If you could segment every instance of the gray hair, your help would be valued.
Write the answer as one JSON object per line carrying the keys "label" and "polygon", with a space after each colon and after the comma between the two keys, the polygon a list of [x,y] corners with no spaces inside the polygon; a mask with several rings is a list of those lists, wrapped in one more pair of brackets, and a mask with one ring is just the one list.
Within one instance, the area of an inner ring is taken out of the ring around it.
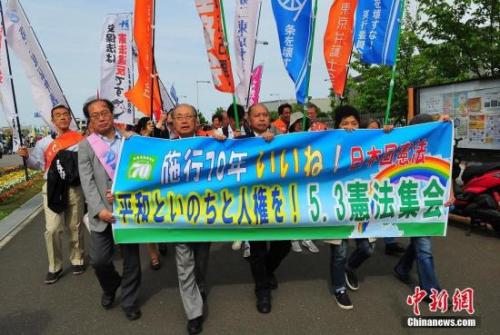
{"label": "gray hair", "polygon": [[249,117],[250,115],[254,109],[258,106],[263,107],[269,115],[269,111],[267,107],[267,106],[262,103],[256,103],[249,107],[248,112]]}
{"label": "gray hair", "polygon": [[193,113],[193,115],[197,117],[198,115],[197,111],[195,107],[189,104],[183,103],[176,105],[174,109],[172,111],[172,118],[175,118],[175,115],[178,108],[183,107],[191,109],[191,110]]}

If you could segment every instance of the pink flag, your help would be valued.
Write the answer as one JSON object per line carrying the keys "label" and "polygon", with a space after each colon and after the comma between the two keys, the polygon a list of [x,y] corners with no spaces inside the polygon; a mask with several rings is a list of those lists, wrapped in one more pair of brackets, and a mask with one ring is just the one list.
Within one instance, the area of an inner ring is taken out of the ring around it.
{"label": "pink flag", "polygon": [[263,64],[261,64],[255,68],[252,73],[251,78],[250,96],[249,101],[249,106],[251,106],[259,102],[259,96],[261,84],[262,75],[263,71]]}

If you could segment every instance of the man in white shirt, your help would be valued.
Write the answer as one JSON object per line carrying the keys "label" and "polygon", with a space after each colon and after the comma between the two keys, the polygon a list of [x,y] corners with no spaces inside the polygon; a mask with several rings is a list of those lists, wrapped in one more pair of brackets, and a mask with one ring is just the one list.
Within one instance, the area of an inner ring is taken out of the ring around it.
{"label": "man in white shirt", "polygon": [[[62,273],[62,245],[61,241],[64,228],[66,228],[69,239],[69,253],[73,274],[78,275],[84,272],[84,247],[82,218],[84,214],[84,199],[81,186],[70,186],[67,192],[67,207],[61,212],[56,212],[51,208],[49,192],[51,185],[46,182],[42,189],[46,225],[45,238],[49,264],[49,269],[45,279],[46,284],[55,283],[60,277]],[[44,177],[47,181],[47,173],[54,161],[58,163],[58,153],[65,151],[78,152],[78,143],[84,138],[80,134],[70,129],[71,113],[68,107],[59,104],[51,110],[52,121],[57,133],[53,135],[48,135],[37,142],[31,154],[26,147],[21,147],[18,151],[19,155],[27,159],[27,163],[30,168],[45,171]]]}

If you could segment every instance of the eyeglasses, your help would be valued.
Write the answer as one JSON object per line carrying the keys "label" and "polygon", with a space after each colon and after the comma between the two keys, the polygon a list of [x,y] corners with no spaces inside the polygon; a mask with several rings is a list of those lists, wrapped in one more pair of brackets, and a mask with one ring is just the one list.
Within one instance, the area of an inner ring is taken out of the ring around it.
{"label": "eyeglasses", "polygon": [[102,118],[109,119],[112,115],[111,111],[107,110],[97,113],[89,114],[90,118],[94,119],[98,119],[102,117]]}
{"label": "eyeglasses", "polygon": [[182,116],[177,116],[173,119],[178,120],[191,120],[195,118],[197,116],[193,115],[183,115],[185,116],[180,115]]}

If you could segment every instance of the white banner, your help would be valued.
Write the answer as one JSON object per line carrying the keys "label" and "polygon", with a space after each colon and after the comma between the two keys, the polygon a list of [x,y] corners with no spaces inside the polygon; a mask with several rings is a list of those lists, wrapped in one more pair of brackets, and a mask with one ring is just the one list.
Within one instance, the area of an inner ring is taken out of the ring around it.
{"label": "white banner", "polygon": [[134,112],[133,105],[126,98],[124,94],[133,87],[132,48],[132,14],[123,13],[121,14],[110,14],[106,16],[103,28],[100,48],[101,62],[100,97],[110,100],[113,104],[115,108],[115,122],[125,124],[134,125]]}
{"label": "white banner", "polygon": [[8,64],[5,38],[3,30],[0,25],[0,107],[3,112],[7,122],[12,131],[13,147],[13,151],[17,151],[20,145],[20,139],[16,121],[17,114],[16,113],[13,96],[12,85],[10,75],[8,68]]}
{"label": "white banner", "polygon": [[[62,104],[68,106],[68,103],[65,98],[61,89],[58,84],[55,76],[50,67],[31,27],[25,13],[18,0],[9,0],[6,7],[5,16],[6,35],[9,47],[13,50],[23,68],[31,85],[34,102],[42,118],[48,125],[52,126],[50,111],[54,106]],[[72,128],[77,127],[73,119]]]}
{"label": "white banner", "polygon": [[236,89],[236,94],[240,104],[246,106],[249,92],[249,87],[251,78],[254,55],[257,30],[257,24],[261,0],[252,0],[246,1],[240,0],[236,0],[236,8],[234,30],[234,41],[236,60],[237,73],[239,78],[239,83]]}
{"label": "white banner", "polygon": [[160,95],[161,95],[162,102],[162,106],[163,110],[167,112],[175,107],[176,103],[174,101],[171,97],[167,89],[161,80],[159,80]]}

